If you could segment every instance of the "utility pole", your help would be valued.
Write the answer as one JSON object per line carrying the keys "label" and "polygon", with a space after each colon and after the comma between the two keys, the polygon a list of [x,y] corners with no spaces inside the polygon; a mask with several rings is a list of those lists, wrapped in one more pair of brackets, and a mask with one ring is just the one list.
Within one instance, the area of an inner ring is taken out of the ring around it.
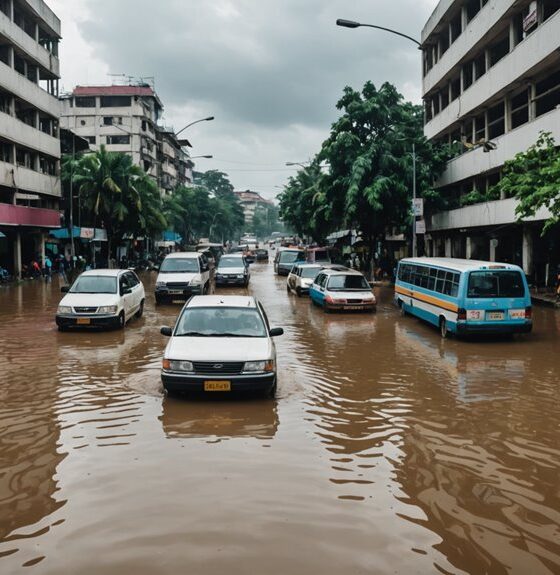
{"label": "utility pole", "polygon": [[72,260],[75,256],[75,252],[74,239],[73,229],[74,225],[73,218],[73,177],[74,173],[75,153],[75,134],[71,131],[72,137],[72,156],[70,172],[70,187],[69,210],[69,234],[71,245],[71,252]]}
{"label": "utility pole", "polygon": [[413,225],[412,234],[412,256],[417,258],[417,247],[416,224],[416,161],[415,142],[413,142],[412,145],[413,174],[413,212],[412,227]]}

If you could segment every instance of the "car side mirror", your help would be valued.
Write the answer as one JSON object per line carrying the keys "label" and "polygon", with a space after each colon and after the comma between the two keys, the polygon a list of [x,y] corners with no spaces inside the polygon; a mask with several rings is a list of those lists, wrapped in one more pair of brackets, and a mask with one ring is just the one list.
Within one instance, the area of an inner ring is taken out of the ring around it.
{"label": "car side mirror", "polygon": [[172,328],[167,326],[164,326],[160,328],[160,334],[169,337],[173,336],[172,335]]}
{"label": "car side mirror", "polygon": [[130,288],[123,288],[125,289],[121,289],[121,295],[127,295],[132,293],[132,289]]}
{"label": "car side mirror", "polygon": [[61,289],[61,293],[68,293],[70,289],[70,286],[62,286]]}
{"label": "car side mirror", "polygon": [[284,332],[283,328],[271,328],[269,332],[270,337],[274,337],[283,335],[284,333]]}

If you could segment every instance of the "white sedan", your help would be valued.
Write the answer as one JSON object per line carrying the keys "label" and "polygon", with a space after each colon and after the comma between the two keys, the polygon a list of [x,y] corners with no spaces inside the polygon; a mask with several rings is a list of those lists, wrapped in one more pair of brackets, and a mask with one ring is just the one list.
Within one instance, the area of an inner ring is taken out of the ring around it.
{"label": "white sedan", "polygon": [[203,391],[210,392],[262,391],[272,396],[276,390],[276,352],[273,337],[283,334],[282,328],[271,328],[262,305],[251,296],[213,296],[193,296],[184,307],[174,327],[162,327],[161,334],[171,337],[164,353],[161,376],[164,388],[169,392]]}
{"label": "white sedan", "polygon": [[63,331],[68,328],[110,327],[117,328],[123,328],[126,322],[134,316],[138,318],[142,316],[144,307],[145,295],[143,284],[132,270],[97,269],[84,272],[77,278],[71,287],[65,286],[60,289],[65,295],[61,300],[56,313],[56,321],[59,331]]}

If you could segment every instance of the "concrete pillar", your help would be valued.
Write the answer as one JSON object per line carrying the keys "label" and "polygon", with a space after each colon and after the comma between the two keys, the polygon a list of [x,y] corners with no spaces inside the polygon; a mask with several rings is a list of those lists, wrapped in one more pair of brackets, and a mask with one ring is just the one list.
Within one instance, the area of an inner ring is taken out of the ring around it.
{"label": "concrete pillar", "polygon": [[8,15],[11,21],[13,22],[14,18],[14,4],[13,0],[8,0]]}
{"label": "concrete pillar", "polygon": [[504,100],[504,113],[505,131],[506,133],[511,131],[512,127],[512,118],[511,113],[512,109],[511,104],[511,99],[507,96]]}
{"label": "concrete pillar", "polygon": [[21,233],[18,229],[15,234],[14,247],[14,275],[16,278],[20,278],[22,269],[21,252]]}
{"label": "concrete pillar", "polygon": [[496,259],[496,249],[498,244],[498,240],[495,238],[491,238],[490,241],[490,261],[495,263]]}
{"label": "concrete pillar", "polygon": [[445,238],[445,257],[452,257],[452,240],[450,237],[446,237],[448,238]]}
{"label": "concrete pillar", "polygon": [[522,259],[523,263],[523,269],[526,275],[531,275],[533,271],[533,237],[531,228],[529,226],[525,225],[523,229]]}
{"label": "concrete pillar", "polygon": [[466,29],[468,24],[468,20],[467,9],[465,5],[463,5],[461,9],[461,29],[464,33]]}
{"label": "concrete pillar", "polygon": [[465,242],[466,240],[466,256],[465,254],[466,259],[472,259],[472,251],[473,243],[471,237],[467,236]]}
{"label": "concrete pillar", "polygon": [[41,231],[40,233],[39,231],[38,248],[37,252],[38,251],[40,259],[40,265],[42,266],[44,262],[45,258],[45,233]]}

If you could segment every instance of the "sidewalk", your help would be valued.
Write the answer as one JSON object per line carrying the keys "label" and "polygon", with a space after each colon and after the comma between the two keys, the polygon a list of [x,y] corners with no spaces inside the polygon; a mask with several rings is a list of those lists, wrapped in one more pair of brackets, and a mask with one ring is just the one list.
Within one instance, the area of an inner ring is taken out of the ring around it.
{"label": "sidewalk", "polygon": [[557,299],[555,292],[545,291],[538,291],[532,287],[531,292],[531,296],[533,303],[538,305],[542,305],[551,307],[560,308],[560,303]]}

